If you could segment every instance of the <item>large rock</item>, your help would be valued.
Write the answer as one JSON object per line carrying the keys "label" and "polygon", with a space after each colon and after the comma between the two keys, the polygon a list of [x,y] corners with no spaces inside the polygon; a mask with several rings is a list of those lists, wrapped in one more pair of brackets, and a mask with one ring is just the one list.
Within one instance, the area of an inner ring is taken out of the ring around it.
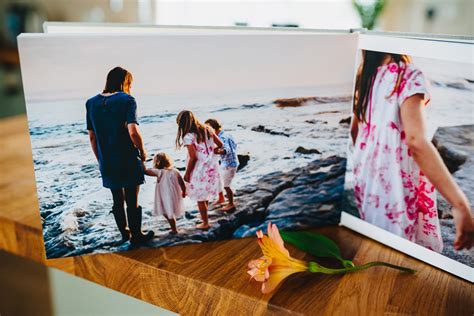
{"label": "large rock", "polygon": [[351,122],[351,118],[350,116],[345,118],[344,118],[339,121],[339,124],[350,124]]}
{"label": "large rock", "polygon": [[298,146],[296,150],[295,149],[295,153],[306,154],[321,154],[321,153],[318,149],[312,148],[314,149],[308,149],[302,146]]}
{"label": "large rock", "polygon": [[[461,125],[463,126],[441,127],[437,129],[432,141],[435,146],[438,150],[448,168],[453,174],[454,179],[464,192],[471,203],[471,207],[474,207],[474,181],[471,180],[474,173],[474,125]],[[440,217],[447,219],[452,218],[451,211],[451,207],[439,193],[438,195],[438,209]]]}
{"label": "large rock", "polygon": [[275,172],[257,181],[257,187],[265,191],[272,192],[274,197],[268,204],[264,203],[260,206],[265,208],[264,217],[259,221],[254,218],[254,223],[245,223],[233,232],[233,237],[245,237],[254,235],[258,230],[263,229],[271,222],[277,224],[279,228],[288,230],[337,224],[340,218],[340,202],[343,194],[346,159],[339,157],[334,156],[313,161],[305,168],[296,169],[289,173]]}
{"label": "large rock", "polygon": [[266,127],[262,125],[257,125],[259,126],[252,127],[251,130],[255,132],[267,133],[268,134],[272,135],[276,135],[288,137],[290,136],[289,134],[283,131],[276,131],[272,129]]}
{"label": "large rock", "polygon": [[[306,167],[294,169],[288,172],[276,171],[263,176],[252,185],[246,186],[236,191],[236,209],[231,213],[222,212],[219,208],[212,208],[208,211],[211,228],[207,231],[196,230],[195,225],[201,222],[199,213],[196,209],[186,211],[184,215],[176,220],[180,234],[175,235],[169,234],[169,225],[163,217],[153,217],[149,207],[144,210],[143,230],[154,230],[156,237],[144,246],[149,247],[155,247],[195,243],[200,243],[212,240],[221,240],[237,237],[253,236],[257,230],[266,228],[270,221],[276,224],[282,229],[300,229],[335,224],[339,223],[340,213],[338,205],[343,189],[346,158],[334,156],[313,160]],[[98,223],[86,228],[87,220],[95,216],[95,212],[85,213],[81,208],[62,216],[71,220],[61,222],[69,223],[68,227],[58,227],[59,223],[45,231],[46,235],[53,233],[62,232],[58,238],[47,238],[52,242],[58,239],[62,240],[63,246],[58,249],[48,244],[48,255],[55,257],[66,256],[90,253],[94,251],[98,241],[90,240],[95,235],[90,233],[91,230],[100,230],[102,235],[106,237],[100,248],[112,252],[129,250],[130,246],[129,242],[117,246],[116,241],[120,239],[120,234],[114,226]],[[75,235],[68,232],[78,230],[83,231],[81,247],[76,249],[74,239]]]}
{"label": "large rock", "polygon": [[247,165],[250,160],[250,154],[246,153],[248,154],[239,154],[237,155],[239,163],[238,170],[238,171],[242,169]]}
{"label": "large rock", "polygon": [[455,229],[454,221],[451,219],[441,219],[441,233],[443,237],[444,245],[442,254],[450,258],[474,268],[474,248],[467,250],[459,251],[455,250],[453,246],[456,234]]}
{"label": "large rock", "polygon": [[350,96],[328,97],[319,97],[313,96],[311,97],[289,98],[283,98],[274,100],[273,103],[278,107],[299,107],[307,104],[308,103],[324,104],[333,103],[337,103],[348,102],[353,98]]}

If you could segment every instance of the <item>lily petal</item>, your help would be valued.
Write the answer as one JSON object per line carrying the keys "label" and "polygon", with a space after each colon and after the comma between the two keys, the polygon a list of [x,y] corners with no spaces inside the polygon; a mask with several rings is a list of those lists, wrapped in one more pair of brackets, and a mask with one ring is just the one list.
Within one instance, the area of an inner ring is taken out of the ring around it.
{"label": "lily petal", "polygon": [[276,225],[270,222],[268,226],[269,237],[280,247],[280,250],[288,256],[289,256],[289,252],[284,246],[284,242],[282,238]]}
{"label": "lily petal", "polygon": [[270,276],[262,285],[262,293],[265,294],[269,293],[275,290],[282,281],[289,276],[295,273],[300,272],[300,270],[298,270],[290,268],[280,268],[282,269],[272,270]]}
{"label": "lily petal", "polygon": [[258,243],[264,255],[257,260],[253,260],[248,263],[248,274],[257,281],[262,283],[262,293],[268,293],[272,291],[287,277],[292,274],[309,270],[309,265],[306,261],[299,260],[291,257],[288,250],[284,246],[284,242],[276,225],[269,223],[268,228],[267,235],[263,235],[262,231],[257,231]]}

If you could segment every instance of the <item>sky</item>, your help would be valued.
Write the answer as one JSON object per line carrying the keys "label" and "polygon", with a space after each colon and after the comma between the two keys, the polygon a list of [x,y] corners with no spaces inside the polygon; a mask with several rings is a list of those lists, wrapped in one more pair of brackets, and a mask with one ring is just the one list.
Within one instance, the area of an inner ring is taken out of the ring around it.
{"label": "sky", "polygon": [[134,78],[133,87],[134,93],[146,95],[179,94],[207,94],[253,90],[340,84],[346,84],[352,81],[355,61],[356,39],[354,35],[346,34],[257,35],[149,35],[94,35],[27,34],[19,37],[19,48],[23,82],[27,101],[35,99],[56,99],[79,98],[96,94],[103,89],[108,71],[116,66],[122,66],[131,72]]}

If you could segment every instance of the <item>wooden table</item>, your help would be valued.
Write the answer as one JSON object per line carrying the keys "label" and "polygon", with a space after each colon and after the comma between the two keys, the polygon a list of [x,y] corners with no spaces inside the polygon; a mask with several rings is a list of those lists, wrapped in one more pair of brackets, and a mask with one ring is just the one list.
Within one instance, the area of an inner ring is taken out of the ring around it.
{"label": "wooden table", "polygon": [[[314,230],[334,238],[341,247],[344,255],[358,263],[381,260],[414,268],[419,272],[411,275],[385,268],[378,267],[357,273],[334,276],[299,274],[287,279],[278,291],[267,295],[260,294],[260,285],[250,281],[246,271],[246,262],[261,255],[255,238],[154,249],[141,249],[122,253],[91,255],[69,258],[46,260],[44,251],[26,116],[19,116],[0,121],[0,248],[72,274],[181,314],[251,315],[266,314],[359,315],[401,314],[432,315],[472,315],[474,311],[474,285],[389,248],[342,227],[328,227]],[[305,258],[305,254],[289,246],[291,254],[298,258]]]}

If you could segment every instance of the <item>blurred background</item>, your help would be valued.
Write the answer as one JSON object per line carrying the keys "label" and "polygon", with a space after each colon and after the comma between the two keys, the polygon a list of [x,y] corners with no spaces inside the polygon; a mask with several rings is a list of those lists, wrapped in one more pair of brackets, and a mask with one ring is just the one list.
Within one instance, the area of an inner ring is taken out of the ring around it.
{"label": "blurred background", "polygon": [[473,20],[474,0],[315,0],[311,1],[291,0],[270,1],[232,0],[209,1],[195,0],[7,0],[0,0],[0,117],[22,114],[25,110],[20,77],[18,55],[16,49],[16,35],[25,32],[42,32],[42,22],[47,21],[88,22],[99,23],[103,22],[169,25],[230,26],[309,28],[337,29],[365,28],[383,31],[469,35],[474,35],[474,24]]}
{"label": "blurred background", "polygon": [[[213,1],[191,0],[174,1],[168,0],[0,0],[0,124],[2,118],[23,114],[25,110],[16,42],[17,34],[28,32],[42,32],[43,21],[84,22],[100,23],[105,22],[164,25],[230,26],[307,28],[334,29],[365,28],[383,31],[463,35],[474,36],[474,0],[323,0],[303,1],[299,0],[261,1],[242,0],[238,1],[227,0]],[[118,293],[88,282],[0,251],[0,315],[87,315],[122,314],[172,314],[130,298],[122,297]]]}

